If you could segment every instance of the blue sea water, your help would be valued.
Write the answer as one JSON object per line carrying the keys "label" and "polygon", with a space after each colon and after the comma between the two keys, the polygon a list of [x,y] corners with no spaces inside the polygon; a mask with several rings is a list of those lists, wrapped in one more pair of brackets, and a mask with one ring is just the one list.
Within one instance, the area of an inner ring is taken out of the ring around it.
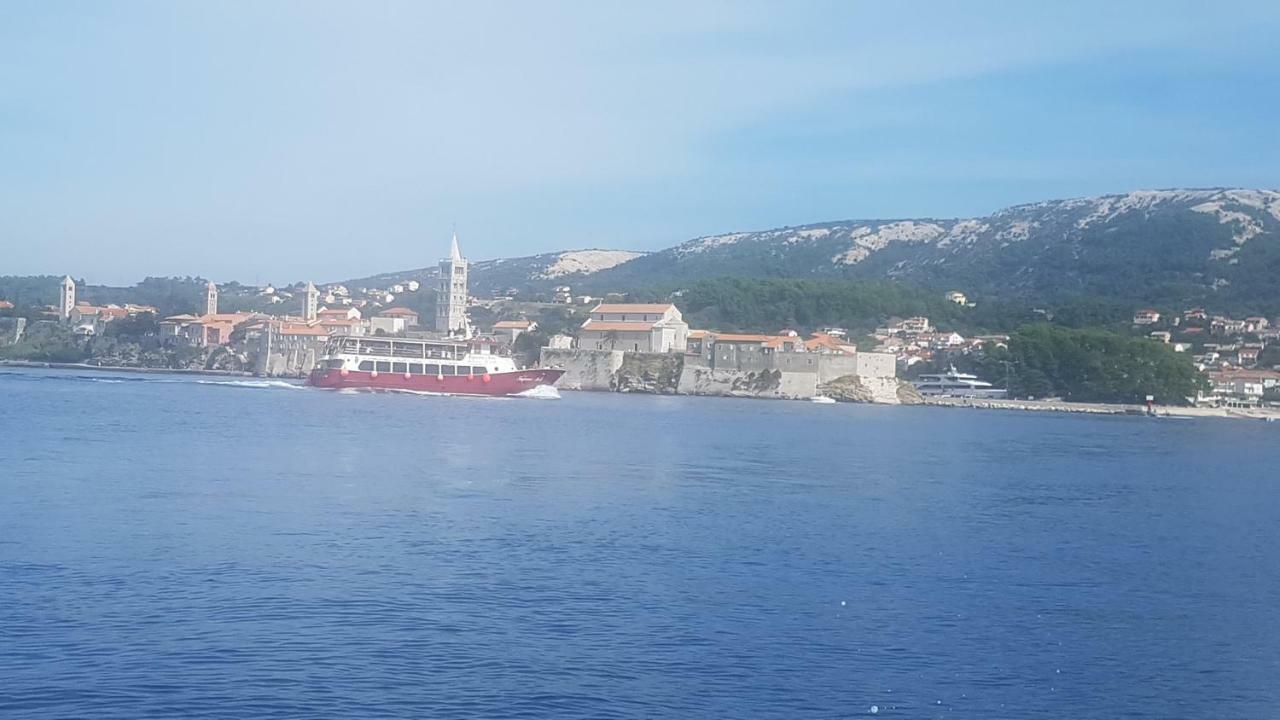
{"label": "blue sea water", "polygon": [[332,392],[220,378],[0,369],[0,718],[428,718],[847,718],[978,718],[1276,718],[1280,712],[1280,427],[1258,423],[567,393],[559,400],[485,399]]}

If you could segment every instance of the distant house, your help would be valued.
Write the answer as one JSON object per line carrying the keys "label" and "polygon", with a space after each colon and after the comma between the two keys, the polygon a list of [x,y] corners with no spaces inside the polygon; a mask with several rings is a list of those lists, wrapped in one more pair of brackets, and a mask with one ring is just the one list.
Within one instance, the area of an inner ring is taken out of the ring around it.
{"label": "distant house", "polygon": [[1184,320],[1190,321],[1191,320],[1204,320],[1208,318],[1206,310],[1202,308],[1195,308],[1184,311],[1182,316]]}
{"label": "distant house", "polygon": [[357,320],[361,319],[362,315],[361,311],[355,307],[343,307],[341,308],[324,308],[318,311],[317,315],[317,319],[322,320],[330,319],[353,320]]}
{"label": "distant house", "polygon": [[857,352],[856,346],[851,345],[843,341],[842,337],[837,337],[827,333],[816,332],[804,344],[804,351],[825,354],[850,355]]}
{"label": "distant house", "polygon": [[1265,317],[1258,317],[1249,317],[1244,320],[1244,332],[1256,333],[1267,329],[1270,323]]}
{"label": "distant house", "polygon": [[579,333],[578,348],[606,350],[624,350],[638,352],[683,352],[686,348],[689,329],[675,305],[667,303],[662,304],[601,303],[591,310],[588,320],[584,322]]}
{"label": "distant house", "polygon": [[1168,331],[1154,331],[1149,334],[1150,338],[1159,342],[1166,343],[1170,343],[1172,339],[1172,333]]}
{"label": "distant house", "polygon": [[1158,310],[1152,309],[1142,309],[1134,312],[1133,321],[1133,325],[1148,325],[1158,323],[1161,318],[1161,314]]}
{"label": "distant house", "polygon": [[14,309],[14,304],[6,300],[0,300],[0,310]]}
{"label": "distant house", "polygon": [[[402,318],[407,326],[415,326],[419,325],[419,314],[411,309],[402,307],[394,307],[383,310],[378,313],[378,317],[397,317]],[[360,311],[354,310],[357,314]]]}
{"label": "distant house", "polygon": [[945,294],[945,299],[950,302],[963,306],[968,305],[967,297],[964,292],[956,291],[951,291]]}
{"label": "distant house", "polygon": [[495,335],[513,345],[521,334],[534,331],[537,327],[536,323],[530,320],[521,318],[523,319],[500,321],[494,324],[493,331]]}

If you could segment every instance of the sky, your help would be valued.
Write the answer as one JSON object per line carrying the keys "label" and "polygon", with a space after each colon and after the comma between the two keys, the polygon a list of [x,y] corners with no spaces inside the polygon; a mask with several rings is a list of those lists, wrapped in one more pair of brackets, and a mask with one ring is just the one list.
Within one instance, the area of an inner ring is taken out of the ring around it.
{"label": "sky", "polygon": [[1280,187],[1280,2],[818,2],[432,2],[0,0],[0,274],[69,274],[95,283],[130,284],[150,275],[192,275],[251,283],[336,280],[435,264],[456,228],[464,254],[473,260],[581,248],[655,250],[701,235],[845,219],[978,216],[1021,202],[1168,187]]}

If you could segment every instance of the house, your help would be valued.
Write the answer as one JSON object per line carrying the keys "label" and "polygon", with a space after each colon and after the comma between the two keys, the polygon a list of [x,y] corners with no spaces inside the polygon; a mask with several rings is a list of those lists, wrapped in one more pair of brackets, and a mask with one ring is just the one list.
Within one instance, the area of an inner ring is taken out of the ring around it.
{"label": "house", "polygon": [[1250,347],[1244,347],[1237,350],[1237,364],[1242,367],[1251,367],[1256,366],[1260,352],[1260,348]]}
{"label": "house", "polygon": [[1161,314],[1158,310],[1152,309],[1142,309],[1135,312],[1133,316],[1133,325],[1151,325],[1159,322],[1161,318]]}
{"label": "house", "polygon": [[327,319],[352,320],[357,320],[361,319],[362,315],[361,311],[355,307],[344,307],[342,308],[324,308],[318,311],[317,315],[317,319],[323,321]]}
{"label": "house", "polygon": [[571,304],[573,301],[572,291],[570,286],[559,286],[555,288],[554,287],[553,302],[561,304]]}
{"label": "house", "polygon": [[379,314],[369,320],[369,327],[372,333],[378,335],[396,335],[401,334],[406,330],[407,326],[405,318],[400,316],[388,316]]}
{"label": "house", "polygon": [[[400,307],[394,307],[383,310],[378,313],[378,317],[398,317],[403,319],[406,326],[419,326],[419,316],[417,312],[408,308]],[[358,316],[359,310],[352,309]]]}
{"label": "house", "polygon": [[0,310],[4,310],[13,309],[14,307],[13,303],[6,300],[0,300]]}
{"label": "house", "polygon": [[1184,311],[1182,316],[1184,321],[1197,320],[1203,321],[1207,319],[1208,317],[1206,310],[1202,308],[1196,308]]}
{"label": "house", "polygon": [[1172,333],[1168,331],[1154,331],[1149,333],[1149,337],[1154,340],[1167,344],[1171,342],[1172,338]]}
{"label": "house", "polygon": [[1270,322],[1264,317],[1255,316],[1244,319],[1244,332],[1253,333],[1257,333],[1268,328]]}
{"label": "house", "polygon": [[703,330],[691,330],[687,333],[686,342],[686,353],[696,355],[702,355],[708,344],[710,335],[709,331]]}
{"label": "house", "polygon": [[365,334],[366,326],[364,320],[330,317],[322,317],[317,320],[316,325],[325,330],[328,335],[335,336],[360,336]]}
{"label": "house", "polygon": [[683,352],[687,346],[688,327],[675,305],[668,303],[658,304],[602,303],[591,310],[589,317],[583,324],[579,333],[578,348],[605,350],[626,350],[636,352]]}
{"label": "house", "polygon": [[954,303],[958,305],[965,306],[968,304],[967,297],[964,292],[956,291],[950,291],[945,294],[945,299],[950,302]]}
{"label": "house", "polygon": [[537,326],[535,322],[523,318],[521,319],[500,321],[494,324],[493,329],[494,334],[512,345],[521,334],[534,331]]}
{"label": "house", "polygon": [[834,336],[830,334],[816,331],[804,344],[803,351],[823,354],[850,355],[857,353],[856,347],[843,341],[843,338]]}

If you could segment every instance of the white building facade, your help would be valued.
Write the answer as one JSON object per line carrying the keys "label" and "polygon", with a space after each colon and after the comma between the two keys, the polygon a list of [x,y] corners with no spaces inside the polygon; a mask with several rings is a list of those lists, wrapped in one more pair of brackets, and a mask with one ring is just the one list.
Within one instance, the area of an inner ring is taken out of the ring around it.
{"label": "white building facade", "polygon": [[436,331],[446,335],[469,335],[466,308],[468,294],[467,285],[468,263],[461,257],[456,235],[452,237],[450,257],[439,263],[439,281],[436,305],[435,326]]}

